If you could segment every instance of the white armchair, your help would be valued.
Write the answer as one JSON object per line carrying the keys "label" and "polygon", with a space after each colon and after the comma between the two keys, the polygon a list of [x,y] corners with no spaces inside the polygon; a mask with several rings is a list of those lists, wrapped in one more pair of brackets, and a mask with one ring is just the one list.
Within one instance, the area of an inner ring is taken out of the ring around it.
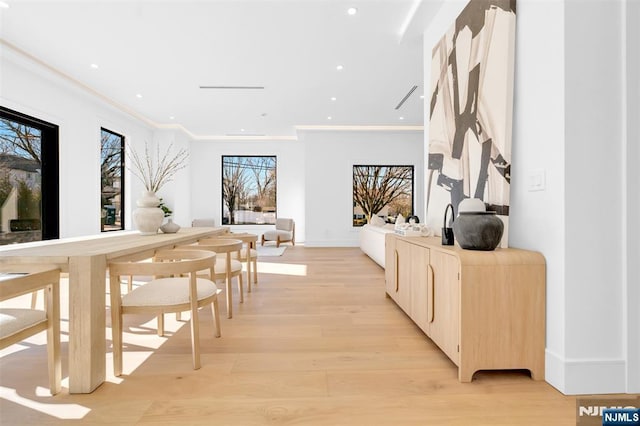
{"label": "white armchair", "polygon": [[278,248],[280,244],[284,242],[291,242],[295,247],[295,223],[293,219],[287,218],[276,218],[275,230],[269,230],[265,232],[262,236],[260,244],[264,246],[265,241],[276,241],[276,245]]}

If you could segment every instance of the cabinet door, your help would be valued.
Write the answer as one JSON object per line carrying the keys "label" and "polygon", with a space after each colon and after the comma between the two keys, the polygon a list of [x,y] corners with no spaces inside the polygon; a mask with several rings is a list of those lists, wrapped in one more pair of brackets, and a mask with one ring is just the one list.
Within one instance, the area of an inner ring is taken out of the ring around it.
{"label": "cabinet door", "polygon": [[460,290],[459,271],[459,262],[455,256],[432,250],[430,258],[429,296],[430,308],[428,314],[429,325],[428,330],[428,335],[447,355],[455,364],[459,365],[459,295]]}
{"label": "cabinet door", "polygon": [[397,304],[396,295],[396,286],[397,278],[396,274],[398,258],[398,254],[396,248],[396,236],[390,233],[385,236],[385,280],[386,292]]}
{"label": "cabinet door", "polygon": [[429,263],[429,257],[430,249],[416,245],[412,245],[411,250],[411,317],[416,324],[427,334],[429,322],[428,320],[429,304],[428,291],[429,285],[428,281],[430,278],[428,273]]}
{"label": "cabinet door", "polygon": [[396,278],[395,299],[399,306],[411,317],[411,293],[412,271],[412,251],[413,245],[403,240],[396,240],[396,250],[397,254],[396,271]]}

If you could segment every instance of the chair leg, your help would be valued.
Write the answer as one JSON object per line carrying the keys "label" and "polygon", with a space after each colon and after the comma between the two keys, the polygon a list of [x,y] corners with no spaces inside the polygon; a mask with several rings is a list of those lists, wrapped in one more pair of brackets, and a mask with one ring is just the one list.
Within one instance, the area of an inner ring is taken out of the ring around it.
{"label": "chair leg", "polygon": [[34,291],[32,294],[31,303],[31,309],[36,309],[37,299],[38,295],[38,291]]}
{"label": "chair leg", "polygon": [[261,241],[261,246],[264,246],[265,240],[264,234],[263,236],[262,234]]}
{"label": "chair leg", "polygon": [[215,336],[217,338],[221,337],[220,321],[219,312],[218,301],[216,297],[212,303],[212,315],[214,324]]}
{"label": "chair leg", "polygon": [[114,373],[115,376],[120,376],[123,370],[122,347],[123,334],[122,325],[122,317],[120,301],[120,291],[119,293],[120,280],[120,276],[110,276],[111,304],[110,308],[111,316],[112,342],[113,349],[112,350],[113,355]]}
{"label": "chair leg", "polygon": [[252,265],[250,253],[250,247],[248,247],[247,250],[246,264],[247,266],[247,288],[248,293],[251,293],[251,281]]}
{"label": "chair leg", "polygon": [[253,276],[254,284],[257,285],[258,283],[257,265],[257,259],[254,259],[253,262]]}
{"label": "chair leg", "polygon": [[111,326],[112,330],[112,337],[114,372],[114,376],[121,376],[123,368],[122,343],[123,338],[122,321],[122,317],[120,313],[116,310],[112,308],[112,322]]}
{"label": "chair leg", "polygon": [[47,340],[48,368],[50,392],[53,396],[61,391],[61,368],[60,345],[60,307],[59,302],[60,298],[58,286],[51,286],[45,290],[45,302],[48,321],[47,332]]}
{"label": "chair leg", "polygon": [[244,301],[243,281],[243,277],[241,272],[237,277],[238,282],[239,298],[239,303],[243,303]]}
{"label": "chair leg", "polygon": [[165,314],[161,313],[157,315],[157,326],[158,324],[157,331],[157,335],[161,337],[164,336],[164,315]]}
{"label": "chair leg", "polygon": [[127,281],[127,290],[129,294],[132,290],[133,280],[133,276],[129,275]]}
{"label": "chair leg", "polygon": [[195,281],[193,281],[190,287],[191,313],[191,329],[192,351],[193,367],[195,371],[201,367],[200,356],[199,327],[198,309],[197,302],[197,293]]}
{"label": "chair leg", "polygon": [[227,274],[226,281],[226,296],[227,312],[227,316],[230,320],[232,317],[232,290],[231,277]]}
{"label": "chair leg", "polygon": [[281,240],[280,242],[280,238],[278,235],[276,242],[276,247],[278,248],[280,244]]}

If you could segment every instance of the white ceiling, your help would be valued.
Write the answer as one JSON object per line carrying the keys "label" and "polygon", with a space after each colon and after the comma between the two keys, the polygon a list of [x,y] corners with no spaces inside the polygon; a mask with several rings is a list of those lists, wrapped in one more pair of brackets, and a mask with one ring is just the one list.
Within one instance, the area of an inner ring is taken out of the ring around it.
{"label": "white ceiling", "polygon": [[[3,40],[105,96],[124,108],[158,125],[179,125],[198,138],[257,135],[276,138],[296,136],[296,126],[421,126],[423,122],[423,76],[421,31],[410,31],[422,6],[420,0],[291,0],[110,1],[2,0],[11,7],[1,10],[0,36]],[[200,89],[201,85],[214,86],[264,86],[264,89]],[[394,109],[414,85],[419,86],[399,110]],[[358,13],[352,16],[347,13],[348,7],[357,7]],[[436,10],[440,2],[431,0],[431,10]],[[343,64],[342,72],[335,68]]]}

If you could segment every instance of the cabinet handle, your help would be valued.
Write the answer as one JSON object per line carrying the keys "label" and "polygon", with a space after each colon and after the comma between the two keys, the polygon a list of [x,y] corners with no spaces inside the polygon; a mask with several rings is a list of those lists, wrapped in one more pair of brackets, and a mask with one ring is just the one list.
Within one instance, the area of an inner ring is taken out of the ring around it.
{"label": "cabinet handle", "polygon": [[396,286],[395,291],[398,292],[399,290],[399,258],[398,251],[394,249],[394,259],[395,279]]}
{"label": "cabinet handle", "polygon": [[435,305],[434,298],[435,295],[434,286],[435,288],[434,281],[435,278],[433,268],[430,264],[426,266],[428,267],[428,274],[427,278],[429,298],[428,311],[428,322],[431,323],[434,321],[434,309]]}

